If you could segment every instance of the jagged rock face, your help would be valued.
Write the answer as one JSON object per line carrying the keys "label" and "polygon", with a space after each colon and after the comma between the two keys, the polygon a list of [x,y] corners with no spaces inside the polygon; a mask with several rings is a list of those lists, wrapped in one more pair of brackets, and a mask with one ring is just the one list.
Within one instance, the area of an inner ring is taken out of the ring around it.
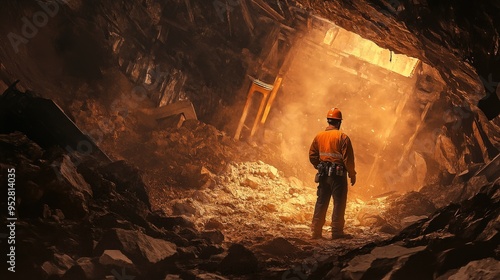
{"label": "jagged rock face", "polygon": [[[233,92],[238,90],[244,77],[245,60],[241,58],[241,48],[250,47],[245,35],[238,32],[241,27],[236,27],[231,36],[226,37],[225,22],[221,20],[212,2],[200,1],[192,4],[196,17],[196,22],[190,22],[184,1],[171,0],[166,2],[156,1],[123,1],[104,3],[78,1],[80,5],[71,5],[72,1],[57,1],[50,4],[28,1],[15,4],[9,3],[2,11],[0,35],[8,39],[0,55],[2,79],[5,84],[21,79],[23,88],[38,89],[43,96],[53,98],[63,107],[72,103],[74,98],[84,100],[77,89],[89,86],[85,93],[93,97],[101,96],[108,100],[117,97],[111,91],[125,91],[134,96],[133,87],[127,88],[126,82],[115,83],[114,70],[118,69],[133,83],[140,85],[147,80],[147,87],[139,90],[146,92],[156,104],[164,104],[188,97],[196,104],[198,115],[202,117],[213,113],[216,103],[222,98],[230,102],[234,101]],[[37,12],[47,19],[38,23],[33,17]],[[38,61],[31,66],[27,66],[30,61]],[[21,66],[20,61],[26,62],[25,66]]]}
{"label": "jagged rock face", "polygon": [[[224,239],[224,235],[218,230],[200,232],[196,230],[191,222],[182,217],[167,216],[161,211],[152,212],[147,192],[147,188],[138,169],[119,161],[111,164],[91,156],[76,153],[66,154],[62,149],[43,150],[21,133],[1,134],[0,140],[1,168],[0,180],[6,181],[6,170],[15,167],[19,176],[17,194],[16,250],[19,255],[17,262],[17,279],[33,278],[38,279],[102,279],[107,276],[127,274],[144,279],[162,279],[168,273],[178,273],[183,270],[174,264],[174,259],[181,258],[182,263],[190,262],[199,257],[205,259],[224,252],[220,245]],[[190,250],[194,253],[191,255],[185,254]],[[62,160],[57,166],[53,163]],[[8,206],[2,201],[3,208]]]}
{"label": "jagged rock face", "polygon": [[[499,187],[498,183],[484,183],[480,192],[470,199],[466,200],[459,204],[452,204],[439,210],[430,217],[414,224],[403,230],[390,241],[380,243],[376,246],[369,245],[339,257],[333,264],[327,263],[320,266],[317,273],[312,274],[308,279],[441,279],[459,279],[465,275],[473,277],[492,279],[500,275],[497,246],[500,236],[497,229],[493,229],[493,225],[498,223]],[[482,271],[471,272],[472,267],[482,267],[491,262],[491,267]]]}
{"label": "jagged rock face", "polygon": [[[499,79],[500,52],[499,45],[500,39],[499,35],[500,25],[497,15],[500,8],[496,1],[487,1],[479,5],[464,1],[442,1],[438,4],[431,1],[332,1],[298,0],[300,2],[325,16],[341,26],[374,41],[379,45],[420,59],[440,70],[442,75],[452,87],[452,93],[465,97],[470,100],[478,101],[483,95],[482,89],[477,87],[479,81],[477,75],[481,76],[488,82],[488,76],[492,75],[494,81]],[[495,94],[496,87],[491,90],[489,82],[485,86],[487,93]]]}
{"label": "jagged rock face", "polygon": [[[425,147],[417,150],[425,164],[420,164],[420,178],[409,178],[404,184],[415,180],[422,184],[462,172],[468,164],[489,161],[494,157],[499,145],[498,126],[489,123],[475,108],[477,102],[485,93],[495,97],[498,68],[498,5],[491,1],[477,5],[466,2],[439,4],[419,0],[418,5],[410,1],[288,1],[286,5],[267,1],[271,8],[283,15],[274,17],[254,3],[240,4],[236,2],[221,6],[222,1],[187,1],[172,0],[164,3],[160,1],[95,2],[73,1],[57,1],[48,7],[38,2],[7,3],[2,12],[0,34],[9,39],[0,54],[2,80],[6,83],[21,79],[21,87],[34,89],[44,96],[54,98],[83,127],[95,138],[102,139],[113,146],[119,136],[136,127],[138,120],[131,117],[132,113],[143,107],[168,104],[187,97],[192,101],[201,120],[211,122],[231,133],[240,114],[248,83],[246,75],[267,79],[262,62],[269,34],[278,23],[291,27],[298,31],[284,31],[285,37],[301,36],[301,32],[307,33],[307,25],[291,12],[295,7],[308,8],[344,28],[371,40],[383,47],[418,58],[438,70],[436,75],[428,75],[420,80],[416,99],[429,100],[437,97],[426,96],[425,91],[440,93],[439,99],[446,105],[431,108],[430,115],[437,119],[443,119],[443,112],[452,112],[446,122],[431,125],[419,134],[417,142],[436,137],[434,129],[446,124],[450,135],[442,135],[432,154]],[[34,22],[33,15],[40,11],[47,15],[47,22],[41,23]],[[424,170],[434,162],[438,163],[441,173]],[[250,28],[243,7],[249,8],[254,28]],[[310,169],[308,165],[295,172],[303,174]],[[405,135],[402,139],[397,138],[392,142],[400,142],[409,139]],[[443,81],[447,87],[438,86],[437,80]],[[290,38],[285,45],[293,43]],[[419,109],[411,113],[420,114]]]}
{"label": "jagged rock face", "polygon": [[[26,255],[29,249],[33,253],[21,261],[20,266],[36,266],[36,270],[21,275],[28,277],[61,277],[65,279],[97,279],[124,271],[145,279],[161,278],[166,275],[188,277],[209,272],[231,275],[249,274],[247,280],[253,277],[272,278],[288,275],[310,275],[314,279],[323,272],[353,278],[389,275],[395,279],[418,271],[423,278],[432,275],[454,275],[458,268],[465,267],[458,275],[465,274],[470,267],[481,266],[495,255],[492,244],[498,241],[498,184],[491,184],[484,175],[472,177],[458,199],[469,199],[459,205],[453,204],[432,214],[435,209],[432,201],[440,202],[429,189],[424,193],[411,192],[405,195],[392,197],[385,202],[381,199],[364,202],[351,197],[348,209],[346,230],[355,233],[357,239],[353,243],[324,241],[313,243],[299,239],[309,235],[308,225],[310,221],[315,191],[296,178],[285,178],[278,169],[263,162],[232,163],[220,174],[206,173],[192,182],[199,182],[182,192],[169,193],[164,199],[166,205],[159,205],[160,199],[156,198],[153,205],[162,207],[167,212],[172,205],[172,211],[185,217],[168,217],[160,211],[152,212],[147,202],[151,187],[144,183],[139,170],[121,161],[110,164],[76,154],[65,156],[61,150],[44,151],[20,133],[1,136],[0,147],[3,156],[0,167],[37,165],[43,171],[54,160],[67,157],[68,173],[64,178],[81,178],[71,182],[83,184],[80,189],[90,186],[93,195],[82,196],[89,211],[86,216],[64,215],[56,202],[21,192],[21,201],[30,198],[28,205],[45,203],[42,208],[27,208],[23,210],[22,222],[18,224],[20,237],[19,252]],[[310,257],[315,246],[328,250],[322,254],[331,254],[332,246],[341,263],[332,269],[323,263],[333,264],[331,257],[315,257],[311,265],[303,263],[291,270],[280,271],[291,260],[297,262]],[[353,251],[343,256],[348,250],[376,239],[375,231],[393,233],[411,224],[392,240],[379,243],[379,249],[372,244],[359,251]],[[369,208],[364,213],[381,213],[376,219],[377,224],[362,224],[364,216],[359,208]],[[193,133],[200,129],[216,130],[199,123],[190,123],[186,131]],[[70,200],[74,195],[70,192],[62,192],[62,201]],[[274,237],[285,232],[295,237]],[[226,147],[237,150],[239,146],[234,143]],[[32,184],[39,184],[39,177],[34,176]],[[230,246],[227,239],[231,242],[244,243]],[[203,181],[210,179],[214,182],[207,185]],[[490,273],[494,275],[497,271],[493,267]],[[24,154],[34,150],[33,156]],[[80,159],[74,163],[69,157]],[[203,228],[207,230],[200,232],[195,228]],[[66,180],[59,183],[66,187]],[[64,208],[67,214],[71,209]]]}
{"label": "jagged rock face", "polygon": [[[57,88],[49,84],[62,79],[73,89],[80,87],[71,78],[79,78],[89,83],[95,83],[108,74],[102,70],[117,66],[134,82],[152,79],[152,87],[164,89],[171,86],[167,100],[173,101],[180,96],[188,96],[194,101],[199,113],[213,111],[210,103],[220,98],[229,103],[233,102],[234,95],[223,93],[237,90],[241,85],[247,60],[241,56],[242,48],[250,49],[250,57],[259,55],[261,40],[267,25],[261,21],[255,27],[254,36],[250,35],[242,18],[240,6],[231,4],[228,15],[223,14],[227,9],[217,10],[217,2],[193,1],[192,5],[193,19],[184,1],[171,1],[164,3],[149,1],[143,3],[139,1],[100,3],[78,1],[80,5],[73,5],[59,1],[48,8],[36,2],[8,3],[3,11],[1,34],[10,40],[2,49],[1,57],[4,81],[19,78],[30,88],[44,88],[43,94],[63,100],[73,94],[65,97],[51,91]],[[417,4],[410,1],[304,1],[297,2],[341,26],[375,42],[383,47],[418,58],[438,69],[451,86],[451,94],[462,96],[477,102],[483,94],[479,75],[483,78],[487,92],[496,96],[494,82],[499,79],[499,65],[498,4],[493,1],[487,1],[478,5],[464,1],[435,4],[430,1],[421,1]],[[30,67],[31,76],[21,67],[19,62],[28,61],[42,54],[48,59]],[[32,18],[37,11],[45,12],[47,20],[36,26]],[[295,20],[287,10],[281,23],[290,24]],[[106,94],[103,90],[93,86],[95,94]],[[42,72],[47,67],[60,70]],[[146,73],[151,70],[155,72],[148,79]],[[202,100],[209,101],[206,108]],[[228,24],[227,19],[230,15],[232,22]],[[68,24],[69,17],[75,19]],[[161,85],[154,82],[161,79]],[[223,92],[215,93],[218,88]]]}

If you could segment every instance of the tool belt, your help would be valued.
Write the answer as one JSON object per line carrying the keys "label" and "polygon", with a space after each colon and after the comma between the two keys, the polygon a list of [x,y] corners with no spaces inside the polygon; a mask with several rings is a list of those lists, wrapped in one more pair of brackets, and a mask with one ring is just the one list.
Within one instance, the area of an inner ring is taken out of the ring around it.
{"label": "tool belt", "polygon": [[315,182],[318,183],[320,179],[320,177],[329,176],[327,177],[339,176],[343,176],[344,174],[344,167],[343,165],[330,162],[320,162],[317,167],[318,172],[317,173],[315,177]]}

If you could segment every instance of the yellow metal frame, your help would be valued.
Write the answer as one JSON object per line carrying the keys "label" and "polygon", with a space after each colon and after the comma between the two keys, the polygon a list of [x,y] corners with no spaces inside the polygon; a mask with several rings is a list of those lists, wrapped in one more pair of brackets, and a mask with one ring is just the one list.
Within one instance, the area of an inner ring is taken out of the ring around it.
{"label": "yellow metal frame", "polygon": [[268,116],[273,102],[281,85],[282,81],[282,77],[277,77],[273,85],[266,84],[258,80],[254,80],[248,92],[247,99],[246,103],[235,134],[234,139],[238,140],[245,122],[248,115],[248,111],[252,103],[253,96],[256,92],[262,94],[262,98],[260,104],[256,117],[251,130],[250,137],[253,137],[257,130],[259,126],[259,122],[263,125],[266,121]]}

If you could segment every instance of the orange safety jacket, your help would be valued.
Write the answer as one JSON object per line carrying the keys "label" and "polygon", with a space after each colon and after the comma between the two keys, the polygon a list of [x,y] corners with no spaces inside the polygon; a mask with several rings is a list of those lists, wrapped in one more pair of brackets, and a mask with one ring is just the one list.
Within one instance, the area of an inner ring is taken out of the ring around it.
{"label": "orange safety jacket", "polygon": [[314,167],[316,168],[318,164],[322,161],[330,162],[343,165],[347,169],[350,178],[356,175],[353,147],[348,136],[333,126],[328,126],[325,131],[318,133],[311,144],[309,152],[309,158]]}

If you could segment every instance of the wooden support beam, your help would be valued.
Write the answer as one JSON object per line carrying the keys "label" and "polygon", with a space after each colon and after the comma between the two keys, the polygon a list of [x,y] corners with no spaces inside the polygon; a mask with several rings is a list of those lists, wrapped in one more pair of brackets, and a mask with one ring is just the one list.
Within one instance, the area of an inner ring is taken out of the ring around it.
{"label": "wooden support beam", "polygon": [[284,21],[285,19],[283,16],[276,11],[270,6],[262,0],[253,0],[251,1],[255,4],[270,16],[275,20],[278,21]]}
{"label": "wooden support beam", "polygon": [[145,113],[151,116],[155,119],[158,120],[174,115],[179,114],[183,114],[186,119],[197,119],[196,113],[193,104],[189,101],[179,101],[168,105],[153,109],[149,110]]}
{"label": "wooden support beam", "polygon": [[261,78],[263,74],[262,68],[266,67],[265,66],[265,62],[268,60],[271,53],[276,44],[276,41],[279,40],[279,35],[281,30],[280,26],[276,25],[274,25],[272,29],[269,31],[267,36],[265,40],[265,44],[261,51],[260,55],[259,56],[259,64],[260,72],[257,76]]}
{"label": "wooden support beam", "polygon": [[190,22],[193,24],[195,24],[195,20],[194,15],[190,1],[191,0],[185,0],[186,7],[188,12]]}
{"label": "wooden support beam", "polygon": [[273,89],[271,93],[264,112],[261,120],[261,124],[264,124],[266,121],[270,111],[272,105],[276,97],[278,90],[280,89],[283,78],[282,77],[278,77],[274,85]]}
{"label": "wooden support beam", "polygon": [[269,92],[267,94],[263,94],[259,107],[257,114],[255,118],[254,123],[251,130],[250,137],[252,137],[254,136],[259,124],[259,120],[263,112],[265,107],[268,100]]}
{"label": "wooden support beam", "polygon": [[224,1],[226,2],[226,15],[228,23],[229,33],[230,37],[232,37],[232,32],[231,19],[230,14],[232,10],[232,9],[229,5],[229,4],[228,0]]}
{"label": "wooden support beam", "polygon": [[240,0],[240,5],[242,12],[244,20],[248,28],[251,35],[252,36],[254,36],[254,26],[249,10],[246,0]]}
{"label": "wooden support beam", "polygon": [[273,89],[273,86],[265,83],[259,80],[253,80],[252,84],[248,92],[246,103],[241,116],[234,138],[235,140],[239,140],[242,129],[245,125],[246,117],[247,119],[248,112],[253,102],[253,98],[254,94],[261,94],[262,96],[261,102],[259,107],[259,111],[255,117],[254,123],[252,127],[251,134],[252,137],[257,128],[262,113],[264,109],[265,104],[267,101],[270,93]]}

